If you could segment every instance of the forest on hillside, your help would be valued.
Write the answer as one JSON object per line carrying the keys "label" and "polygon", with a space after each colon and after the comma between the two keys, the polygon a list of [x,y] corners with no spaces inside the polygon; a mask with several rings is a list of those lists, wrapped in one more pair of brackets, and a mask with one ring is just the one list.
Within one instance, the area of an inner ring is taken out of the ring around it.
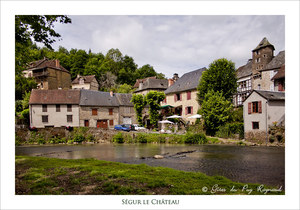
{"label": "forest on hillside", "polygon": [[[53,30],[53,23],[58,22],[64,24],[71,24],[71,19],[66,16],[36,16],[27,16],[16,16],[15,21],[15,36],[16,40],[15,53],[16,94],[16,99],[22,99],[25,93],[35,87],[35,82],[31,79],[27,79],[23,77],[22,72],[30,62],[36,61],[46,58],[51,59],[58,59],[61,65],[71,73],[72,80],[75,79],[78,74],[85,76],[86,75],[95,75],[100,85],[100,90],[105,91],[113,90],[116,92],[130,92],[136,80],[152,76],[155,76],[161,79],[166,77],[161,73],[157,73],[151,64],[146,64],[140,67],[135,63],[134,58],[127,55],[123,55],[119,49],[110,49],[105,55],[101,52],[94,53],[90,49],[88,52],[82,49],[71,49],[69,50],[61,46],[55,51],[50,45],[61,36]],[[43,47],[37,47],[37,42],[42,43],[46,46]]]}

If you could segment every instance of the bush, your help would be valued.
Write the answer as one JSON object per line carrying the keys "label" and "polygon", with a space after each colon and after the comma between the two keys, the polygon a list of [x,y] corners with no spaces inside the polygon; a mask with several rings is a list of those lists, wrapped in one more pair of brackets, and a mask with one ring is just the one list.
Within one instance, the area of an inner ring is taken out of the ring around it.
{"label": "bush", "polygon": [[113,136],[113,142],[118,143],[124,143],[124,141],[125,143],[124,138],[121,132],[118,132],[117,134]]}
{"label": "bush", "polygon": [[269,138],[269,142],[272,143],[275,141],[275,137],[272,135],[270,135]]}
{"label": "bush", "polygon": [[74,142],[78,142],[79,143],[84,141],[85,139],[85,138],[82,134],[78,134],[74,136],[73,140]]}
{"label": "bush", "polygon": [[17,136],[15,136],[15,146],[20,146],[21,145],[21,141],[22,141],[21,137]]}
{"label": "bush", "polygon": [[244,124],[242,123],[228,123],[220,127],[218,131],[217,130],[216,135],[217,137],[226,138],[234,138],[234,135],[237,134],[239,135],[239,139],[243,139],[244,137]]}
{"label": "bush", "polygon": [[136,138],[138,143],[147,143],[147,136],[146,135],[148,134],[138,133]]}
{"label": "bush", "polygon": [[94,142],[95,141],[95,137],[91,134],[88,134],[86,138],[87,141],[90,142]]}
{"label": "bush", "polygon": [[184,138],[184,142],[187,144],[203,144],[207,143],[207,140],[206,136],[202,133],[198,133],[194,134],[190,133],[186,133]]}

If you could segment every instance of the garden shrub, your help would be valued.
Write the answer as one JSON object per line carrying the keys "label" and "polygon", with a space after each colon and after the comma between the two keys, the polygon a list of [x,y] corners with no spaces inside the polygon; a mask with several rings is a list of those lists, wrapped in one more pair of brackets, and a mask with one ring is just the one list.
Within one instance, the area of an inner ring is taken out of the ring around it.
{"label": "garden shrub", "polygon": [[146,134],[140,133],[138,133],[136,137],[138,143],[147,143],[147,139]]}
{"label": "garden shrub", "polygon": [[272,143],[275,141],[275,136],[271,135],[269,137],[269,142]]}
{"label": "garden shrub", "polygon": [[86,138],[87,141],[90,142],[94,142],[95,141],[95,137],[91,134],[88,134]]}
{"label": "garden shrub", "polygon": [[205,135],[206,134],[200,133],[196,133],[194,134],[190,133],[186,133],[184,138],[184,142],[187,144],[203,144],[207,143],[207,139]]}
{"label": "garden shrub", "polygon": [[218,131],[217,130],[216,135],[217,137],[226,138],[234,138],[234,135],[237,134],[239,135],[239,139],[243,139],[244,137],[244,124],[242,123],[236,122],[238,123],[228,123],[220,127]]}
{"label": "garden shrub", "polygon": [[124,138],[121,132],[118,132],[117,134],[113,136],[113,142],[118,143],[124,143]]}
{"label": "garden shrub", "polygon": [[81,134],[76,134],[73,139],[74,142],[76,142],[80,143],[84,141],[85,139],[85,137]]}

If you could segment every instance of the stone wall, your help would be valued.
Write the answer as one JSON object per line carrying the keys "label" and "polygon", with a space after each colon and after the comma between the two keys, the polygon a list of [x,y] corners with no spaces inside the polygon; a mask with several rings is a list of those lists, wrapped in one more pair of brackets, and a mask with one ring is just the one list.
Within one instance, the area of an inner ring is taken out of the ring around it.
{"label": "stone wall", "polygon": [[[64,128],[40,128],[35,131],[31,131],[26,128],[16,128],[15,133],[21,140],[23,142],[28,141],[30,137],[32,132],[36,132],[40,134],[45,137],[46,140],[53,137],[66,138],[71,137],[73,131],[70,131]],[[86,134],[92,134],[98,142],[111,142],[113,136],[119,132],[121,131],[103,129],[97,128],[89,128]],[[135,132],[128,132],[132,137],[137,133]]]}
{"label": "stone wall", "polygon": [[260,131],[252,132],[254,131],[247,131],[249,132],[245,132],[245,138],[247,141],[259,144],[265,144],[266,142],[266,132]]}

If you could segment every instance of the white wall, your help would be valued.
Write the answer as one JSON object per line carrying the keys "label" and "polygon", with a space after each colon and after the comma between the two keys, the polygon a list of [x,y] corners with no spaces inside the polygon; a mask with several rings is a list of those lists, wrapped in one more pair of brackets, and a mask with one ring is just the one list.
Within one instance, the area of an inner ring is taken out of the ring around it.
{"label": "white wall", "polygon": [[[43,112],[42,109],[42,105],[30,105],[30,125],[33,127],[39,128],[43,128],[46,126],[51,126],[58,127],[67,126],[78,127],[79,125],[79,106],[77,105],[72,105],[72,111],[70,112],[67,111],[67,105],[60,105],[60,112],[56,112],[56,106],[55,104],[53,105],[47,105],[47,112]],[[44,115],[48,115],[48,123],[46,123],[42,122],[42,116]],[[73,117],[73,122],[67,122],[67,115],[72,115]]]}

